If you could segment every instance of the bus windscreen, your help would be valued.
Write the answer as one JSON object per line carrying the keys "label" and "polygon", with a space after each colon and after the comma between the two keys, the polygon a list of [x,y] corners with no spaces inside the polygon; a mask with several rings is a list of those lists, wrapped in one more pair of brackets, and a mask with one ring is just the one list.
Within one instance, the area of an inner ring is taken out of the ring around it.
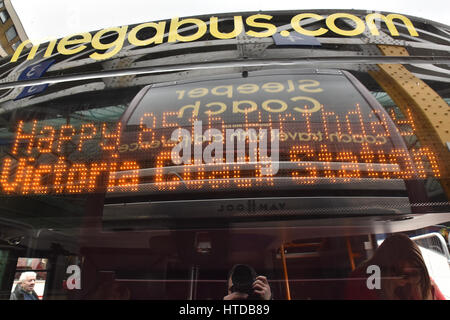
{"label": "bus windscreen", "polygon": [[107,220],[158,219],[220,217],[264,217],[295,216],[306,214],[385,214],[408,213],[427,209],[423,181],[428,178],[438,179],[440,175],[438,159],[426,145],[411,151],[406,148],[402,135],[386,111],[357,79],[347,72],[336,70],[299,71],[255,72],[146,86],[135,96],[118,121],[69,124],[35,120],[18,122],[9,156],[4,157],[1,180],[4,193],[12,195],[69,195],[86,194],[99,195],[106,200],[102,216]]}

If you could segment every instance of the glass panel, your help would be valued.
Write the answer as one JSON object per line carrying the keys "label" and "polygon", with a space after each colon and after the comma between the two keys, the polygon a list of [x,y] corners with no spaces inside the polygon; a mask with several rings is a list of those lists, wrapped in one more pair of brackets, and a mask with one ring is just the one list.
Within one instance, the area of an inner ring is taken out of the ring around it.
{"label": "glass panel", "polygon": [[11,27],[7,30],[5,34],[6,34],[7,40],[10,41],[14,39],[17,35],[17,33],[13,25],[12,27]]}
{"label": "glass panel", "polygon": [[0,11],[0,18],[2,22],[2,23],[6,23],[7,19],[8,21],[9,15],[6,10],[2,10],[4,11]]}

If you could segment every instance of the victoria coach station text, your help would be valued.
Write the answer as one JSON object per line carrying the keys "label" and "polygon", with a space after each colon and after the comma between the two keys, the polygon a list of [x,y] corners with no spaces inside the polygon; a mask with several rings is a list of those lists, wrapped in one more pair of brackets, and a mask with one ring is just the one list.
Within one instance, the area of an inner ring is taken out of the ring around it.
{"label": "victoria coach station text", "polygon": [[[224,32],[218,17],[212,16],[207,22],[197,18],[173,18],[169,21],[143,23],[131,28],[127,26],[115,27],[104,29],[92,34],[88,32],[71,35],[58,40],[46,40],[34,45],[28,54],[27,59],[33,59],[42,43],[47,42],[47,48],[44,54],[44,58],[49,57],[56,51],[64,55],[75,55],[87,49],[89,44],[95,51],[88,56],[95,60],[99,60],[111,58],[120,52],[127,40],[130,45],[137,47],[162,44],[162,43],[191,42],[201,39],[206,35],[216,39],[233,39],[245,32],[247,36],[258,38],[270,37],[278,32],[277,26],[273,23],[274,17],[266,14],[256,14],[247,17],[239,16],[233,16],[234,27],[232,31]],[[375,23],[384,22],[392,36],[400,35],[393,21],[402,23],[406,28],[411,36],[419,36],[411,21],[405,16],[398,14],[391,14],[385,15],[378,13],[371,13],[362,18],[349,13],[338,12],[327,16],[314,13],[300,13],[291,18],[291,31],[285,30],[280,31],[280,35],[287,38],[293,35],[298,34],[316,37],[335,34],[348,37],[361,35],[367,28],[373,36],[381,35]],[[324,20],[326,27],[304,28],[301,23],[305,20]],[[31,40],[26,40],[19,45],[11,59],[11,63],[17,61],[25,47],[30,44]],[[353,29],[342,29],[339,25],[338,20],[344,20],[349,22]],[[102,37],[113,32],[116,36],[115,40],[111,41],[109,36],[107,42]],[[186,28],[194,26],[190,35],[182,34]],[[142,38],[142,29],[153,35],[146,38]]]}
{"label": "victoria coach station text", "polygon": [[[36,119],[26,131],[22,120],[18,124],[15,139],[9,156],[3,158],[0,179],[2,192],[9,194],[28,194],[112,192],[131,192],[140,191],[148,183],[154,183],[159,190],[174,190],[182,186],[182,180],[188,188],[231,186],[246,188],[259,184],[270,183],[270,177],[262,179],[261,168],[256,168],[252,174],[257,180],[248,180],[248,173],[241,162],[231,164],[223,157],[213,164],[219,168],[212,171],[206,170],[208,163],[183,165],[183,169],[180,173],[181,180],[174,181],[173,174],[163,168],[174,166],[173,155],[174,146],[184,146],[184,139],[159,142],[161,148],[153,149],[153,143],[159,140],[147,140],[156,136],[148,131],[138,131],[140,151],[144,151],[141,155],[127,154],[119,156],[122,135],[121,122],[112,130],[105,124],[84,123],[79,129],[69,124],[59,127],[45,126],[39,129]],[[283,174],[292,178],[292,183],[312,183],[323,177],[330,179],[357,179],[366,177],[372,179],[423,179],[429,176],[440,177],[440,172],[436,157],[428,147],[421,147],[409,153],[405,147],[396,147],[389,143],[379,145],[380,142],[370,145],[370,139],[386,139],[382,136],[374,136],[370,138],[366,135],[332,133],[327,136],[319,131],[310,133],[289,131],[278,134],[280,139],[308,139],[317,141],[317,146],[307,143],[287,143],[288,150],[283,151],[290,162],[298,166]],[[76,148],[72,153],[81,155],[88,141],[94,141],[105,154],[96,160],[85,160],[85,155],[78,161],[69,160],[64,148],[68,143]],[[195,142],[202,141],[200,151],[203,158],[215,158],[217,154],[217,142],[212,139],[203,140],[211,128],[201,128],[201,134],[197,134],[191,142],[195,149]],[[262,163],[260,147],[250,149],[252,138],[263,138],[256,131],[248,138],[239,133],[249,134],[253,130],[228,129],[236,132],[232,140],[251,140],[243,146],[254,154],[257,163]],[[156,168],[156,174],[149,180],[143,181],[142,171],[150,165],[144,159],[154,159],[150,167]],[[360,143],[359,147],[337,148],[337,142],[346,143],[348,139]],[[50,158],[39,160],[46,153]],[[427,168],[425,161],[430,162],[431,168]]]}

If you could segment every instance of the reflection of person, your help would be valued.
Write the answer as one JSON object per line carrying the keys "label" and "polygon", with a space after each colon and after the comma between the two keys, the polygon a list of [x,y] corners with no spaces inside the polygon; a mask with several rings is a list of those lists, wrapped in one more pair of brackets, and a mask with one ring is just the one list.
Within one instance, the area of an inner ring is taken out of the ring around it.
{"label": "reflection of person", "polygon": [[38,296],[34,290],[35,283],[36,283],[36,272],[23,272],[20,277],[18,282],[10,297],[10,300],[39,300]]}
{"label": "reflection of person", "polygon": [[[352,274],[352,279],[347,289],[347,298],[354,299],[372,299],[395,300],[446,300],[430,277],[419,247],[407,236],[403,234],[395,234],[386,238],[371,258],[360,265]],[[369,289],[366,281],[369,276],[366,272],[369,266],[378,266],[381,273],[380,285],[379,288]],[[357,278],[364,279],[363,281],[353,280]]]}
{"label": "reflection of person", "polygon": [[257,276],[255,271],[250,266],[238,264],[234,266],[230,271],[227,281],[228,295],[224,297],[224,300],[268,300],[272,299],[272,293],[266,277],[264,276]]}

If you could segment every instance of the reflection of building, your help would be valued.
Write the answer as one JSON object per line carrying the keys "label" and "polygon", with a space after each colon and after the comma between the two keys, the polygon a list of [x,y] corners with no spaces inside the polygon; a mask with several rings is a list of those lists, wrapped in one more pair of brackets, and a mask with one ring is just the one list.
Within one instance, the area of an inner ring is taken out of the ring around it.
{"label": "reflection of building", "polygon": [[0,0],[0,54],[3,58],[14,53],[14,51],[20,43],[28,38],[24,30],[21,22],[11,3],[11,0]]}

